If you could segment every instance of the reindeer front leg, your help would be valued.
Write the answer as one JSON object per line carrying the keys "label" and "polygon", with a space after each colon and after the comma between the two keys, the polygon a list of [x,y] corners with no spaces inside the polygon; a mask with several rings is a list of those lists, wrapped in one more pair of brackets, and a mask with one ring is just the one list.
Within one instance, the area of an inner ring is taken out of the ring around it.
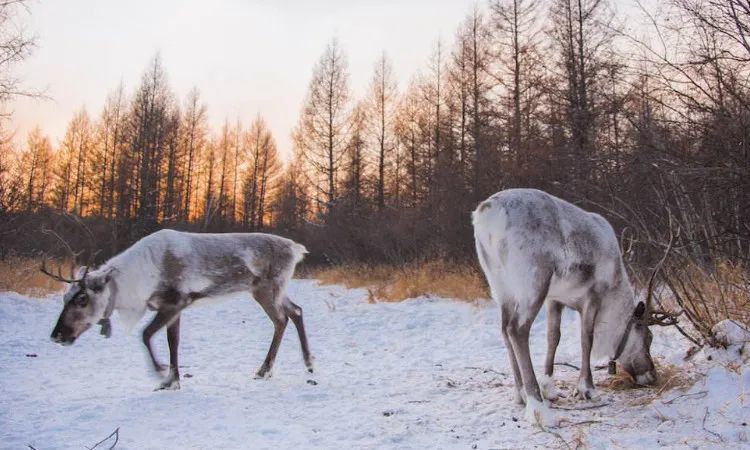
{"label": "reindeer front leg", "polygon": [[543,376],[539,380],[543,396],[548,400],[554,400],[558,398],[559,394],[555,387],[553,377],[556,350],[559,344],[561,334],[560,330],[561,322],[561,317],[564,305],[558,302],[550,300],[547,303],[547,344],[548,344]]}
{"label": "reindeer front leg", "polygon": [[594,301],[590,301],[588,305],[581,314],[581,335],[582,357],[579,379],[576,394],[580,399],[587,400],[595,399],[595,391],[590,364],[590,360],[594,334],[595,319],[598,311]]}

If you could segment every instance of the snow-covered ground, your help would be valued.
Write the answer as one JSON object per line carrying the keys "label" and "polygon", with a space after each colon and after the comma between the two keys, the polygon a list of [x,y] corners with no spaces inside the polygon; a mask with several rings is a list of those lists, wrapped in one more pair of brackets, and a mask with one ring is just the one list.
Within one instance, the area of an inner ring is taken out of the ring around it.
{"label": "snow-covered ground", "polygon": [[[290,296],[302,306],[316,366],[315,375],[305,373],[295,329],[288,327],[271,380],[254,380],[253,375],[265,356],[272,332],[272,325],[255,302],[244,298],[187,310],[183,315],[181,347],[182,390],[157,392],[137,330],[125,331],[114,321],[114,336],[107,341],[91,329],[71,348],[53,344],[48,337],[61,306],[58,296],[40,300],[9,293],[0,294],[0,448],[83,449],[91,447],[119,427],[118,448],[138,449],[237,448],[573,448],[581,444],[596,448],[638,448],[663,446],[677,448],[747,448],[750,416],[750,369],[747,364],[723,367],[702,353],[689,362],[682,361],[689,344],[671,330],[657,329],[652,354],[661,360],[678,365],[698,380],[687,391],[643,389],[620,391],[599,390],[601,407],[571,411],[555,411],[568,419],[561,428],[544,431],[523,421],[523,408],[513,403],[513,382],[498,326],[498,308],[489,302],[474,305],[456,301],[423,298],[397,303],[368,304],[366,291],[319,285],[313,280],[296,280],[290,285]],[[556,361],[579,365],[577,316],[569,312],[564,315],[563,337]],[[536,364],[542,364],[545,348],[545,318],[540,317],[533,328],[532,347]],[[558,387],[570,396],[578,372],[561,365],[557,371]],[[562,398],[556,406],[577,409],[593,403]],[[168,360],[164,333],[154,337],[161,360]],[[595,383],[605,383],[609,378],[605,371],[594,372]],[[109,448],[114,438],[96,448]]]}

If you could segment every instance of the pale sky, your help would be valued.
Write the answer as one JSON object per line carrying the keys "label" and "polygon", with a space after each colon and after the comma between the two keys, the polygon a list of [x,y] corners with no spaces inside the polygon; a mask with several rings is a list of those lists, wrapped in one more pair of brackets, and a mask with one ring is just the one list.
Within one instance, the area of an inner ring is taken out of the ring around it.
{"label": "pale sky", "polygon": [[122,0],[32,0],[30,17],[25,18],[28,31],[38,37],[38,47],[17,71],[26,87],[46,90],[52,100],[17,100],[11,107],[13,114],[12,122],[18,144],[25,142],[27,132],[37,124],[51,137],[55,145],[62,139],[68,122],[76,110],[85,107],[93,119],[97,118],[107,95],[122,81],[128,93],[132,93],[151,58],[159,51],[173,90],[181,102],[190,88],[197,85],[208,108],[210,126],[216,131],[226,118],[233,122],[238,118],[246,125],[260,112],[272,129],[282,152],[286,154],[290,146],[289,134],[296,122],[314,66],[330,40],[336,36],[348,56],[351,86],[358,97],[366,91],[376,59],[384,49],[392,62],[400,89],[405,88],[413,74],[425,65],[439,36],[447,45],[452,42],[456,29],[473,7],[476,0],[283,0],[279,1],[241,0]]}

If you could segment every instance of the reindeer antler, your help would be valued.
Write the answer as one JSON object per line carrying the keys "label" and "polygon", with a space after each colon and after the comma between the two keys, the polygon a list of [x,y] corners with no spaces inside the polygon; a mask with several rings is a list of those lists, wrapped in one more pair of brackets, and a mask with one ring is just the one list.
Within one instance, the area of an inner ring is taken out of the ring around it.
{"label": "reindeer antler", "polygon": [[673,230],[671,213],[669,216],[669,241],[666,249],[660,260],[656,265],[651,275],[649,280],[646,301],[647,310],[650,311],[648,322],[649,325],[658,325],[667,326],[677,324],[677,319],[683,312],[676,314],[660,310],[652,310],[653,298],[653,291],[656,277],[666,260],[672,248],[674,241],[680,234],[681,230],[678,224],[676,234]]}
{"label": "reindeer antler", "polygon": [[678,317],[684,312],[682,311],[676,314],[664,311],[652,311],[648,320],[648,325],[670,326],[678,323]]}
{"label": "reindeer antler", "polygon": [[[620,241],[620,249],[621,253],[624,258],[628,258],[630,256],[635,240],[632,234],[625,236],[630,231],[628,227],[624,227],[621,232]],[[627,248],[626,245],[626,239],[627,241]]]}
{"label": "reindeer antler", "polygon": [[82,252],[74,252],[70,246],[59,234],[54,231],[43,227],[41,231],[42,233],[54,236],[65,248],[71,256],[70,278],[64,278],[61,273],[62,268],[58,266],[56,275],[47,269],[47,258],[43,256],[42,265],[40,271],[50,277],[58,281],[66,283],[76,283],[82,281],[88,271],[88,267],[85,268],[81,278],[76,278],[74,272],[75,261]]}
{"label": "reindeer antler", "polygon": [[58,281],[71,284],[80,282],[84,279],[88,271],[88,267],[86,267],[83,274],[81,278],[77,279],[73,278],[66,278],[61,275],[61,269],[58,265],[57,273],[55,274],[51,272],[47,269],[46,262],[47,260],[45,256],[42,261],[42,265],[40,271],[50,277]]}

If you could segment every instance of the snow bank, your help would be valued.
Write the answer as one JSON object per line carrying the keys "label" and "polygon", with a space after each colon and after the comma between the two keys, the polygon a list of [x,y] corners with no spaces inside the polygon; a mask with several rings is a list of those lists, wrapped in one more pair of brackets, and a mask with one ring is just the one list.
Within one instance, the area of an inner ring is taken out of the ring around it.
{"label": "snow bank", "polygon": [[[152,377],[138,334],[125,331],[114,321],[114,336],[107,340],[90,330],[74,346],[62,348],[48,340],[61,306],[59,298],[40,300],[7,293],[0,295],[0,448],[87,448],[120,427],[118,448],[148,449],[221,448],[499,448],[562,447],[582,442],[594,448],[627,447],[717,448],[746,446],[750,376],[746,363],[724,367],[705,354],[683,363],[687,342],[670,330],[656,329],[653,352],[663,363],[672,363],[698,381],[685,391],[644,389],[599,392],[599,404],[571,399],[578,371],[559,365],[555,379],[562,398],[553,404],[558,408],[597,407],[580,410],[555,410],[565,420],[553,435],[523,421],[524,408],[513,403],[513,380],[499,330],[498,309],[491,303],[472,305],[461,302],[422,298],[399,303],[368,304],[366,291],[319,285],[313,280],[297,280],[290,285],[290,297],[304,308],[306,325],[316,363],[315,375],[305,373],[294,328],[288,327],[271,380],[255,380],[251,377],[262,361],[272,336],[272,325],[254,301],[241,297],[222,303],[185,311],[181,338],[182,390],[175,392],[152,392],[158,381]],[[580,365],[577,315],[567,311],[563,317],[563,336],[556,360]],[[540,367],[544,358],[546,326],[541,316],[532,329],[531,345],[534,360]],[[162,333],[154,338],[158,354],[167,361],[166,339]],[[606,369],[593,374],[597,385],[608,380]]]}

